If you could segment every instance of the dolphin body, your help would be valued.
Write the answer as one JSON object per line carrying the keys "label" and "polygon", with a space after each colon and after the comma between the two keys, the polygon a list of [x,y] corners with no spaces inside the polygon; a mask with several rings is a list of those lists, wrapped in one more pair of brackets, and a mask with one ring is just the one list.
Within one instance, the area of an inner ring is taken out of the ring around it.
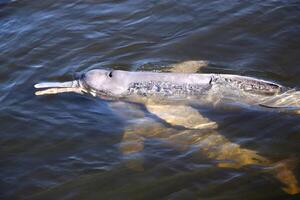
{"label": "dolphin body", "polygon": [[[295,105],[295,98],[299,100],[300,95],[298,91],[283,86],[276,83],[255,78],[244,76],[225,74],[203,74],[195,73],[197,69],[190,68],[190,62],[187,62],[189,68],[185,68],[183,74],[181,68],[186,65],[184,62],[174,66],[173,73],[143,72],[131,72],[119,70],[111,70],[95,69],[82,74],[78,79],[66,82],[47,82],[35,84],[35,88],[42,89],[36,92],[36,95],[54,94],[67,92],[86,93],[106,99],[113,100],[122,100],[136,103],[143,103],[149,112],[154,114],[169,124],[186,128],[187,129],[174,135],[174,129],[168,136],[167,130],[158,128],[151,122],[141,125],[137,123],[133,127],[129,126],[125,131],[123,135],[123,139],[120,145],[120,149],[124,156],[134,154],[143,150],[143,142],[145,137],[160,137],[172,143],[181,144],[185,148],[191,145],[199,145],[202,149],[204,154],[211,158],[219,161],[218,167],[239,168],[246,165],[257,165],[272,168],[271,173],[285,186],[281,189],[290,194],[298,194],[300,190],[297,179],[287,163],[283,162],[277,164],[251,150],[243,148],[239,145],[231,142],[217,131],[217,123],[206,118],[190,105],[191,102],[206,103],[233,102],[238,102],[242,104],[255,105],[263,106],[259,108],[271,109],[278,108],[284,111],[288,108]],[[130,161],[127,164],[128,168],[139,169],[141,168],[140,162]],[[141,129],[150,126],[151,132]],[[186,102],[182,105],[177,105],[173,102]],[[296,102],[297,107],[300,105]]]}
{"label": "dolphin body", "polygon": [[82,74],[79,79],[73,81],[52,83],[48,82],[35,84],[35,88],[42,89],[46,89],[41,91],[37,91],[35,95],[53,94],[66,92],[87,93],[107,99],[121,99],[134,102],[138,102],[145,99],[155,101],[170,101],[181,100],[186,101],[187,99],[205,102],[214,102],[222,100],[228,100],[232,102],[236,102],[252,104],[260,104],[268,97],[283,93],[287,88],[276,83],[255,78],[245,76],[225,74],[210,74],[188,73],[170,73],[148,72],[133,72],[118,70],[114,70],[94,69]]}

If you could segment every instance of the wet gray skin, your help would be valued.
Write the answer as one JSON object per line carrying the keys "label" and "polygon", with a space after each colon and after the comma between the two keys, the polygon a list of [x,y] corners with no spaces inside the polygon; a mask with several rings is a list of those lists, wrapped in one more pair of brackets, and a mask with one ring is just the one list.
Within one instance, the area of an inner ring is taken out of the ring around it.
{"label": "wet gray skin", "polygon": [[[218,161],[220,167],[238,168],[248,165],[257,165],[271,169],[270,173],[284,185],[283,190],[290,194],[295,194],[300,192],[297,180],[288,163],[284,162],[275,163],[267,158],[261,156],[255,151],[243,148],[241,146],[230,141],[217,131],[218,124],[201,115],[198,111],[189,105],[192,101],[201,104],[212,104],[237,101],[243,104],[258,105],[285,106],[284,102],[288,102],[292,94],[297,94],[296,90],[291,92],[281,85],[266,81],[249,77],[235,75],[215,74],[206,74],[186,73],[189,72],[196,72],[197,69],[186,68],[183,70],[179,70],[181,66],[190,67],[192,63],[188,62],[188,66],[184,63],[174,67],[173,72],[186,72],[183,73],[130,72],[117,70],[92,70],[82,75],[80,79],[68,82],[60,83],[41,83],[34,86],[37,88],[49,88],[35,93],[38,95],[53,94],[65,92],[88,93],[106,99],[124,100],[126,101],[143,103],[148,111],[152,113],[172,126],[181,126],[187,129],[183,131],[177,131],[173,129],[168,129],[150,120],[134,121],[124,131],[123,138],[120,146],[120,150],[125,157],[131,157],[144,149],[144,139],[151,137],[155,137],[166,141],[183,151],[187,151],[192,146],[198,146],[201,153],[207,157]],[[137,170],[142,170],[142,164],[139,160],[133,159],[125,159],[127,167]],[[116,103],[111,103],[111,107],[118,112],[124,104],[119,104],[117,100]],[[131,106],[125,104],[126,109]],[[125,112],[125,119],[129,117]],[[180,105],[176,104],[178,101]]]}
{"label": "wet gray skin", "polygon": [[186,73],[168,73],[146,72],[132,72],[117,70],[110,70],[96,69],[87,72],[82,75],[80,79],[68,82],[60,83],[40,83],[35,85],[36,88],[49,88],[45,90],[36,92],[36,95],[53,94],[64,92],[90,93],[94,96],[99,96],[106,99],[122,99],[135,102],[148,101],[166,102],[171,101],[176,102],[191,100],[196,101],[201,104],[208,103],[214,103],[222,101],[233,102],[237,102],[249,104],[262,104],[271,96],[283,93],[287,88],[275,83],[254,78],[244,76],[224,74],[208,74]]}

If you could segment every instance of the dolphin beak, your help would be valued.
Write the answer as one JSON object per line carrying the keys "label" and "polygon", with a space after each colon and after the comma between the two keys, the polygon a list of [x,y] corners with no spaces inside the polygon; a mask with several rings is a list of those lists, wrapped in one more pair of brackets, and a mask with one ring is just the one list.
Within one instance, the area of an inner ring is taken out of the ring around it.
{"label": "dolphin beak", "polygon": [[35,95],[43,95],[56,94],[60,93],[73,92],[82,94],[84,91],[85,90],[81,87],[80,82],[79,80],[73,80],[75,81],[61,82],[45,82],[39,83],[34,85],[35,88],[40,89],[44,89],[35,92]]}

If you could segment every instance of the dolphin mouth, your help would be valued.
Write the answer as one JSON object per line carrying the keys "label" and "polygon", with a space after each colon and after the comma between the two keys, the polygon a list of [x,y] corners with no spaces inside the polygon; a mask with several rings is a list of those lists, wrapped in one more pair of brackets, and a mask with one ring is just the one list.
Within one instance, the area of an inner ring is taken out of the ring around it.
{"label": "dolphin mouth", "polygon": [[84,74],[82,75],[81,75],[79,79],[76,79],[72,81],[62,82],[43,82],[35,84],[34,87],[37,89],[42,89],[35,92],[35,95],[39,96],[46,95],[50,95],[62,93],[67,93],[72,92],[80,94],[90,94],[95,97],[98,96],[106,100],[115,100],[115,99],[111,93],[97,90],[91,87],[85,82],[84,78]]}
{"label": "dolphin mouth", "polygon": [[90,94],[95,97],[97,96],[104,100],[112,100],[121,99],[121,96],[117,96],[108,91],[100,90],[96,90],[98,89],[94,88],[87,83],[86,82],[84,78],[84,76],[83,75],[81,81],[80,79],[80,84],[83,90],[83,94],[84,93]]}
{"label": "dolphin mouth", "polygon": [[43,90],[36,91],[35,94],[36,95],[38,96],[43,95],[57,94],[60,93],[73,92],[81,94],[87,91],[82,87],[81,82],[80,80],[72,80],[74,81],[60,82],[44,82],[36,84],[33,86],[37,89],[41,89]]}

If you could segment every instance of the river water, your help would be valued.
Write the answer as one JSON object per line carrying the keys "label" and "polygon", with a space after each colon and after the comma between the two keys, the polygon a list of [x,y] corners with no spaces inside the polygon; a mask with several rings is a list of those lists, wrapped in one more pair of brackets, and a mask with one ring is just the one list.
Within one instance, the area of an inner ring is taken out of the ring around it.
{"label": "river water", "polygon": [[[300,181],[300,119],[298,115],[249,109],[233,110],[207,108],[202,110],[214,127],[189,130],[169,123],[155,116],[163,115],[163,109],[155,107],[148,110],[141,106],[126,104],[122,102],[108,102],[91,96],[67,93],[54,96],[35,96],[34,84],[41,81],[60,81],[72,79],[73,73],[96,68],[105,68],[129,70],[138,70],[144,67],[148,70],[162,70],[166,65],[191,60],[206,60],[209,64],[202,72],[229,73],[259,77],[293,87],[300,87],[300,2],[291,0],[243,1],[200,0],[170,1],[139,0],[131,1],[67,0],[23,0],[9,1],[3,0],[0,4],[0,165],[0,199],[200,199],[297,199],[297,180]],[[193,116],[193,110],[186,116]],[[167,107],[166,112],[173,108]]]}

